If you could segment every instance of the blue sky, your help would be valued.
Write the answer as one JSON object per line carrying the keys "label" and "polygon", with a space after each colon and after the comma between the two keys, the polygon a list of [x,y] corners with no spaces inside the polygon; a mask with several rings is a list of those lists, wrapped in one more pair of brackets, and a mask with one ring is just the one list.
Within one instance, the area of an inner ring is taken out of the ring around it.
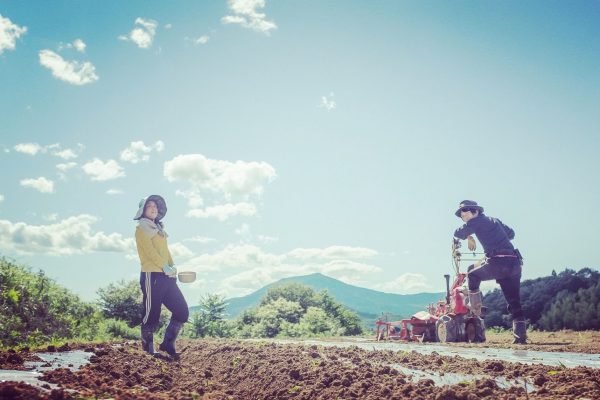
{"label": "blue sky", "polygon": [[462,199],[474,199],[517,231],[515,242],[525,256],[524,278],[548,275],[553,269],[599,267],[598,225],[600,158],[600,2],[513,2],[279,1],[244,0],[191,2],[21,2],[0,0],[0,253],[46,273],[87,300],[95,298],[97,289],[120,279],[138,279],[139,264],[132,239],[138,199],[154,193],[165,196],[169,209],[165,222],[178,269],[198,271],[198,282],[182,287],[190,305],[207,292],[241,296],[283,277],[320,272],[352,284],[395,293],[444,290],[443,274],[452,271],[449,250],[452,232],[461,222],[452,214]]}

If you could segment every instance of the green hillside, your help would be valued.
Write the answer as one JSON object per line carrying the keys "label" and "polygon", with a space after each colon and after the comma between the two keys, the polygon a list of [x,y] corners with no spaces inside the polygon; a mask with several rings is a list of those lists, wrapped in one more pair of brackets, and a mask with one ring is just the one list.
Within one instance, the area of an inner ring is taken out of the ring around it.
{"label": "green hillside", "polygon": [[[390,313],[394,318],[409,317],[416,312],[424,310],[426,305],[445,298],[445,293],[422,293],[410,295],[403,295],[380,292],[347,284],[319,273],[309,275],[285,278],[264,287],[246,296],[228,299],[227,318],[235,318],[244,310],[258,305],[261,299],[271,287],[290,282],[297,282],[319,291],[325,289],[339,302],[359,314],[363,322],[370,325],[381,313]],[[194,312],[197,307],[192,307],[190,311]]]}

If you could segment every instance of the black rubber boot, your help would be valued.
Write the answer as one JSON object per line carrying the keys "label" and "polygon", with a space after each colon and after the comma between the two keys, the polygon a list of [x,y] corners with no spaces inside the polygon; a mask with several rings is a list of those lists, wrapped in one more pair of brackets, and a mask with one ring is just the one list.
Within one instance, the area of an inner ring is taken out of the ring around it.
{"label": "black rubber boot", "polygon": [[513,344],[526,344],[527,336],[527,325],[526,321],[522,320],[513,320],[513,333],[514,339],[512,343]]}
{"label": "black rubber boot", "polygon": [[143,325],[141,327],[141,333],[142,349],[148,353],[152,355],[154,355],[155,354],[153,338],[153,330]]}
{"label": "black rubber boot", "polygon": [[178,335],[183,325],[183,323],[171,319],[166,329],[165,334],[163,341],[159,346],[159,350],[167,352],[170,356],[177,360],[179,359],[179,353],[177,353],[175,346],[175,342]]}

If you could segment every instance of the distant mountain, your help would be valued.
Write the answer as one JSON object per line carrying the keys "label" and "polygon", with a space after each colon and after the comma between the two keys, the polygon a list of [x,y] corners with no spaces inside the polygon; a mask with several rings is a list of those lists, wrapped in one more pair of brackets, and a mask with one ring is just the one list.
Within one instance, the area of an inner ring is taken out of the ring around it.
{"label": "distant mountain", "polygon": [[[228,299],[227,313],[229,318],[234,318],[246,309],[259,305],[260,301],[271,287],[291,282],[296,282],[310,287],[317,291],[325,289],[338,301],[350,309],[357,312],[363,321],[369,326],[382,313],[389,313],[393,318],[408,317],[419,311],[423,311],[426,305],[445,298],[445,293],[423,293],[408,295],[391,294],[347,284],[319,273],[309,275],[285,278],[264,287],[246,296]],[[192,313],[199,306],[191,307]]]}

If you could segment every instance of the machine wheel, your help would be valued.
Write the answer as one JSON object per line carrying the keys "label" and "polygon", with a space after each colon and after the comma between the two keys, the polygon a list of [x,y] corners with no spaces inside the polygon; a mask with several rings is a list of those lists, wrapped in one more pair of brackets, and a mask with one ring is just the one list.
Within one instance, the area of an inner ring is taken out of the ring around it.
{"label": "machine wheel", "polygon": [[466,333],[466,337],[467,341],[473,343],[484,342],[486,341],[485,332],[485,325],[483,319],[477,317],[471,319],[467,321],[465,329]]}
{"label": "machine wheel", "polygon": [[448,315],[444,315],[440,317],[436,323],[436,337],[438,341],[444,343],[457,341],[457,326],[456,322]]}

